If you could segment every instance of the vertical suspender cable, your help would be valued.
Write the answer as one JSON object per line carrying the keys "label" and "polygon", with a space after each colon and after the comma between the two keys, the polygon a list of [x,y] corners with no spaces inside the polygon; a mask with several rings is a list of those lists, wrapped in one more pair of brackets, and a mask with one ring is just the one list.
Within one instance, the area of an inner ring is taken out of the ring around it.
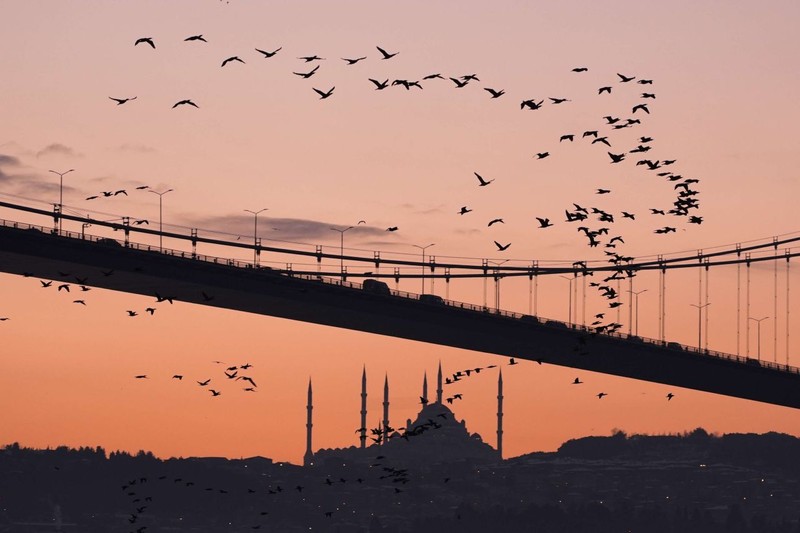
{"label": "vertical suspender cable", "polygon": [[[740,343],[741,307],[741,263],[737,263],[737,281],[736,304],[737,302],[736,311],[736,353],[738,357],[740,354]],[[740,244],[737,243],[736,247],[737,251],[737,258],[740,258]]]}
{"label": "vertical suspender cable", "polygon": [[709,261],[706,257],[705,262],[705,300],[704,304],[705,308],[705,342],[704,346],[706,353],[708,350],[709,328]]}
{"label": "vertical suspender cable", "polygon": [[746,329],[746,337],[745,341],[746,345],[746,356],[749,357],[750,353],[750,283],[750,254],[745,254],[746,266]]}
{"label": "vertical suspender cable", "polygon": [[777,362],[778,348],[777,349],[778,335],[778,266],[777,243],[777,237],[773,237],[775,258],[773,262],[774,271],[773,288],[773,315],[775,318],[773,322],[773,359],[776,364]]}

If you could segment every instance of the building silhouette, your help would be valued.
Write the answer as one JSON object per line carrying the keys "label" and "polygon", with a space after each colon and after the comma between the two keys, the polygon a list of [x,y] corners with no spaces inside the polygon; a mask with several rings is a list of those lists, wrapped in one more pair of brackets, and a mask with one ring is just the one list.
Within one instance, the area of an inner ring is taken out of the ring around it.
{"label": "building silhouette", "polygon": [[502,458],[503,418],[503,389],[502,372],[498,377],[497,408],[497,439],[495,448],[484,442],[480,434],[468,432],[464,419],[458,421],[451,407],[453,398],[447,398],[449,405],[445,404],[441,363],[439,363],[435,401],[428,401],[427,373],[423,374],[422,392],[420,399],[421,408],[415,417],[407,419],[404,427],[392,427],[390,420],[390,402],[388,373],[384,377],[382,419],[375,428],[367,428],[367,374],[364,366],[361,378],[361,393],[360,427],[355,431],[358,435],[358,444],[347,448],[321,449],[314,452],[312,448],[312,394],[310,381],[308,390],[306,450],[304,457],[304,466],[320,465],[330,461],[369,462],[378,446],[382,455],[389,454],[398,459],[421,460],[428,462],[448,462],[468,460],[483,462],[495,462]]}

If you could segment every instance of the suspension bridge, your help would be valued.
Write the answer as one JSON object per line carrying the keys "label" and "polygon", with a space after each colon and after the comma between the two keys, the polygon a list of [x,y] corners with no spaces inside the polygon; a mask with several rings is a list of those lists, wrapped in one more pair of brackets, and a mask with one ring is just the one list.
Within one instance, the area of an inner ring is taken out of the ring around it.
{"label": "suspension bridge", "polygon": [[[131,219],[105,221],[62,213],[58,203],[52,211],[1,201],[0,206],[18,214],[15,218],[38,216],[54,220],[52,228],[0,218],[0,272],[75,283],[111,290],[290,319],[552,364],[687,388],[795,408],[800,408],[800,368],[790,365],[790,264],[799,253],[790,248],[800,237],[793,235],[703,252],[639,258],[618,257],[614,261],[532,262],[525,265],[477,260],[443,261],[432,258],[418,260],[384,254],[345,254],[343,243],[337,253],[319,246],[287,246],[277,242],[266,245],[254,235],[252,243],[201,236],[196,228],[186,233],[155,230],[131,224]],[[667,272],[691,268],[698,271],[698,329],[701,334],[704,309],[708,331],[708,278],[710,269],[729,265],[737,267],[737,352],[740,342],[742,284],[745,292],[747,356],[710,350],[699,335],[697,346],[687,346],[667,339]],[[759,347],[757,358],[749,357],[751,265],[772,264],[774,279],[774,321],[778,319],[778,266],[782,263],[785,273],[785,364],[777,361],[777,326],[774,330],[774,361],[762,360]],[[586,285],[589,278],[616,285],[619,295],[628,284],[627,334],[621,322],[621,310],[617,307],[617,321],[599,326],[586,325]],[[658,339],[638,336],[638,293],[633,286],[638,274],[649,270],[658,274]],[[548,320],[538,314],[537,288],[540,277],[563,275],[569,279],[569,320]],[[452,280],[483,279],[484,304],[464,303],[425,292],[425,281],[444,280],[447,297]],[[527,278],[529,285],[528,314],[500,309],[500,279]],[[400,279],[421,279],[422,293],[416,294],[389,288],[381,279],[398,283]],[[121,232],[121,239],[85,234],[89,226]],[[495,282],[495,307],[487,305],[487,281]],[[81,224],[81,232],[62,230],[62,220]],[[578,321],[578,287],[582,284],[583,317]],[[163,248],[163,239],[184,244],[184,249]],[[262,254],[289,260],[262,264]],[[218,255],[198,254],[198,245],[222,253]],[[252,253],[252,260],[242,260],[242,252]],[[158,238],[158,245],[137,241]]]}

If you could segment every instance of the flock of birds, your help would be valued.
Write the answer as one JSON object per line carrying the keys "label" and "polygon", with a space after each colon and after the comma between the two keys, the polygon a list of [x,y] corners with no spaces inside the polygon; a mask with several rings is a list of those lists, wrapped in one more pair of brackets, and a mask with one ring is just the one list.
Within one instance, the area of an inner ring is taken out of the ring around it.
{"label": "flock of birds", "polygon": [[[238,383],[242,391],[255,393],[258,386],[252,376],[240,374],[240,371],[247,371],[254,366],[248,362],[243,364],[230,366],[225,368],[222,373],[226,377],[219,381],[223,383]],[[209,387],[214,377],[201,380],[194,380],[198,386],[209,392],[212,397],[218,397],[222,395],[222,391],[218,385],[212,385],[213,388]],[[170,379],[182,382],[184,378],[184,374],[174,374]],[[134,375],[134,379],[150,379],[147,374]],[[226,364],[221,361],[213,361],[214,364],[221,365]]]}

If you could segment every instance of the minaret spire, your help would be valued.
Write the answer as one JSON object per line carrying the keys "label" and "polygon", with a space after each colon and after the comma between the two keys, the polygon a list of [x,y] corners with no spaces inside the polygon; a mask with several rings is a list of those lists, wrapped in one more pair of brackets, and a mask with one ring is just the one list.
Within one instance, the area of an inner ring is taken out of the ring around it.
{"label": "minaret spire", "polygon": [[426,371],[424,374],[423,382],[422,397],[423,398],[425,403],[427,404],[428,396],[427,374],[427,372]]}
{"label": "minaret spire", "polygon": [[313,408],[312,395],[312,387],[311,378],[309,378],[307,405],[307,422],[306,426],[307,430],[306,443],[306,451],[304,457],[304,465],[309,466],[313,463],[312,440],[312,412]]}
{"label": "minaret spire", "polygon": [[497,452],[500,459],[503,457],[502,446],[502,440],[503,428],[502,424],[503,412],[503,387],[502,370],[500,370],[498,381],[498,393],[497,400],[498,398],[497,429]]}
{"label": "minaret spire", "polygon": [[441,404],[443,396],[443,391],[442,372],[441,361],[439,361],[438,371],[437,378],[436,403]]}
{"label": "minaret spire", "polygon": [[382,441],[385,445],[388,439],[389,418],[389,395],[388,372],[385,377],[384,391],[383,412],[383,423],[384,437]]}
{"label": "minaret spire", "polygon": [[361,417],[360,434],[360,448],[366,448],[367,429],[366,427],[367,421],[367,380],[365,366],[365,364],[362,372],[361,395],[361,409],[360,413]]}

